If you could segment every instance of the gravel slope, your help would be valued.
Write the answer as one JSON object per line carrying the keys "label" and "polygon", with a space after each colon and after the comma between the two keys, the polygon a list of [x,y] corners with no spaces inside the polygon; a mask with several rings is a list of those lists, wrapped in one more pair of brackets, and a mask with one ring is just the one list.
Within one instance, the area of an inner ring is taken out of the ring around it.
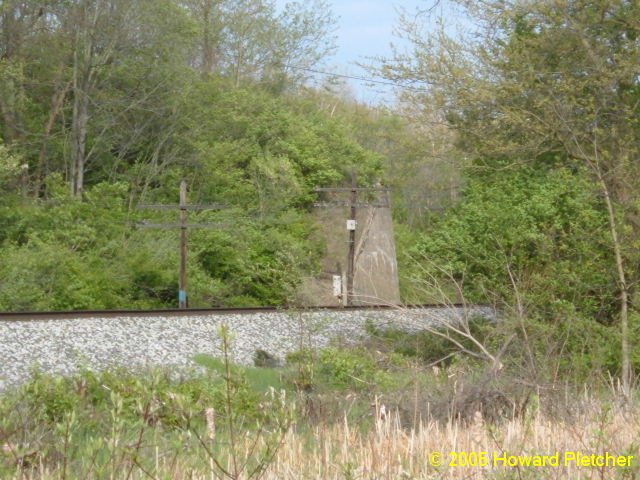
{"label": "gravel slope", "polygon": [[328,312],[274,312],[231,315],[227,314],[156,317],[130,317],[15,321],[0,320],[0,390],[23,382],[29,378],[32,368],[36,367],[45,372],[65,375],[73,373],[80,368],[101,369],[117,366],[132,368],[155,366],[168,366],[183,367],[194,366],[193,356],[199,353],[220,355],[219,328],[226,323],[233,336],[233,359],[241,364],[252,364],[255,350],[262,349],[282,361],[287,354],[303,346],[324,347],[331,341],[355,342],[366,335],[365,323],[370,322],[381,328],[391,325],[413,331],[432,325],[457,319],[464,315],[480,315],[495,318],[494,312],[490,308],[476,307],[470,310],[459,308],[434,308],[414,310],[397,310]]}

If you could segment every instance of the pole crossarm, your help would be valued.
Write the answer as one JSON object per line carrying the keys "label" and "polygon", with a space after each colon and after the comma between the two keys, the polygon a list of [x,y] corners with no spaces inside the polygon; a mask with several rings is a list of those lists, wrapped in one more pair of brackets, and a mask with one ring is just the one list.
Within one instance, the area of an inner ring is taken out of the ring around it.
{"label": "pole crossarm", "polygon": [[201,204],[173,205],[161,204],[139,204],[136,209],[143,209],[166,210],[192,210],[196,211],[211,210],[220,210],[228,208],[228,206],[223,204],[211,204],[207,205]]}
{"label": "pole crossarm", "polygon": [[363,191],[369,192],[372,191],[384,192],[388,192],[391,190],[386,187],[358,187],[354,188],[346,187],[321,187],[313,190],[319,192],[350,192],[354,190],[358,192]]}
{"label": "pole crossarm", "polygon": [[312,205],[315,207],[321,207],[325,208],[334,207],[349,207],[353,206],[358,207],[374,207],[385,208],[390,206],[387,202],[381,202],[365,203],[357,202],[353,204],[349,202],[343,201],[332,201],[330,202],[316,202]]}
{"label": "pole crossarm", "polygon": [[144,221],[139,222],[135,225],[142,228],[227,228],[231,226],[231,224],[223,223],[195,223],[191,224],[171,223],[152,223]]}

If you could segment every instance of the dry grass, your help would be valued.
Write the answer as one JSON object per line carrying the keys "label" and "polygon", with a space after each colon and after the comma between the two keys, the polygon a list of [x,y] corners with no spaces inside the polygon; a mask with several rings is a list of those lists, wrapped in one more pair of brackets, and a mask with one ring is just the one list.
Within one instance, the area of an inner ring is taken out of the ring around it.
{"label": "dry grass", "polygon": [[[570,422],[554,420],[537,415],[528,418],[506,421],[499,425],[487,425],[479,411],[468,424],[452,421],[442,424],[432,421],[421,422],[419,428],[414,430],[401,429],[397,415],[383,415],[379,408],[374,428],[366,431],[345,421],[340,424],[293,429],[287,434],[280,450],[262,478],[269,480],[283,480],[320,479],[324,480],[387,479],[605,479],[640,478],[640,410],[617,407],[605,407],[600,402],[591,401]],[[156,471],[149,475],[137,470],[129,477],[122,472],[116,472],[108,478],[172,478],[218,479],[209,468],[211,464],[203,450],[194,447],[177,458],[156,448]],[[635,455],[631,467],[585,467],[565,466],[562,461],[564,452],[579,452],[586,455],[609,453],[613,455]],[[559,451],[561,463],[560,467],[503,467],[494,465],[494,454],[502,455],[506,452],[510,455],[552,455]],[[489,467],[451,467],[451,452],[487,452]],[[61,478],[59,473],[36,468],[27,475],[16,472],[15,478],[31,478],[46,479]],[[434,452],[442,454],[442,466],[435,466],[431,460]]]}
{"label": "dry grass", "polygon": [[[538,417],[508,421],[499,426],[486,426],[479,411],[472,425],[462,425],[458,422],[448,422],[445,426],[434,422],[423,422],[418,430],[405,431],[400,428],[397,417],[393,416],[378,420],[374,431],[363,433],[346,423],[330,427],[315,429],[310,445],[297,433],[291,432],[266,478],[271,479],[457,479],[465,478],[482,479],[514,478],[549,479],[571,478],[592,479],[640,478],[639,442],[640,438],[640,419],[636,412],[623,411],[605,412],[595,406],[571,424]],[[564,452],[578,452],[588,455],[606,453],[637,456],[630,469],[623,468],[527,467],[493,467],[493,453],[500,455],[506,452],[511,455],[560,453],[561,463]],[[449,467],[450,452],[483,452],[487,452],[490,467]],[[430,455],[435,452],[442,453],[443,466],[430,465]]]}

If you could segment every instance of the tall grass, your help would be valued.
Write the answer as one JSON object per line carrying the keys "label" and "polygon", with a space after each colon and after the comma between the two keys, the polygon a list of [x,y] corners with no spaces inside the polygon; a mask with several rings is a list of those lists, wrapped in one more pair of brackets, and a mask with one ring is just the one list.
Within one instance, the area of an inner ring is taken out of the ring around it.
{"label": "tall grass", "polygon": [[[595,402],[576,419],[569,423],[537,416],[529,419],[513,419],[498,425],[486,425],[479,411],[471,424],[453,420],[443,424],[429,420],[420,422],[418,429],[402,430],[397,414],[377,419],[375,429],[363,434],[357,426],[345,423],[315,428],[310,438],[291,431],[266,479],[297,479],[302,478],[325,479],[503,479],[519,478],[542,479],[576,478],[592,479],[638,478],[640,474],[640,418],[637,410],[610,410]],[[577,451],[587,455],[608,453],[619,455],[635,455],[631,468],[576,468],[572,465],[556,467],[506,467],[493,465],[494,452],[499,455],[552,454]],[[450,466],[451,452],[487,452],[489,466],[485,468]],[[431,456],[434,452],[441,453],[442,466],[434,466]]]}
{"label": "tall grass", "polygon": [[[402,428],[399,417],[392,412],[383,413],[380,405],[372,410],[373,428],[365,429],[346,420],[334,424],[300,425],[287,432],[281,447],[261,477],[268,480],[321,479],[325,480],[376,479],[625,479],[640,478],[640,411],[636,408],[614,406],[585,395],[575,400],[581,404],[580,413],[569,421],[547,418],[541,414],[508,420],[496,425],[486,424],[480,411],[469,423],[451,419],[444,423],[422,418],[416,429]],[[154,427],[155,432],[145,436],[146,445],[135,453],[150,458],[134,460],[130,451],[125,461],[95,472],[96,478],[123,479],[153,478],[158,479],[177,478],[210,479],[223,478],[212,466],[205,451],[193,439],[183,438],[184,443],[172,446],[165,441],[152,442],[161,434],[161,427]],[[577,467],[573,465],[538,467],[504,467],[492,464],[494,455],[551,455],[556,453],[577,452],[587,455],[598,454],[631,455],[635,457],[630,467]],[[50,459],[33,457],[30,467],[16,465],[8,478],[45,480],[67,478],[82,478],[61,459],[53,463]],[[451,452],[487,452],[489,463],[488,467],[450,466]],[[235,448],[241,455],[256,449],[253,436],[240,436]],[[217,446],[217,456],[224,461],[232,461],[229,444],[221,442]],[[441,453],[442,466],[433,465],[433,452]],[[105,446],[118,441],[116,433],[113,438],[104,438]],[[134,451],[135,442],[126,447]],[[5,451],[5,463],[10,460]]]}
{"label": "tall grass", "polygon": [[[233,365],[229,359],[229,336],[223,329],[223,359],[200,356],[194,359],[207,370],[183,376],[167,370],[133,373],[124,371],[84,372],[67,379],[37,374],[22,388],[0,395],[0,479],[30,480],[104,479],[113,480],[154,479],[309,480],[515,479],[640,479],[640,404],[628,399],[621,404],[619,392],[603,383],[579,390],[576,386],[530,385],[508,372],[490,372],[460,360],[437,371],[394,353],[382,353],[375,348],[329,348],[316,354],[307,350],[291,358],[286,368],[250,368]],[[635,456],[629,466],[580,467],[564,461],[565,454]],[[496,457],[558,454],[559,466],[502,466]]]}

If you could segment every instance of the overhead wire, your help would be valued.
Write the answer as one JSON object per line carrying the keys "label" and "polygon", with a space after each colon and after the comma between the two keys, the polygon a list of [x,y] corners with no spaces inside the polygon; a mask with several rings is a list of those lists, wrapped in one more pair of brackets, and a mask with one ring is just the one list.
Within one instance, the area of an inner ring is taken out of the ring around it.
{"label": "overhead wire", "polygon": [[390,81],[353,75],[335,73],[303,67],[288,65],[286,68],[303,71],[316,74],[359,81],[374,84],[385,85],[404,90],[419,92],[429,92],[426,88],[413,87]]}

